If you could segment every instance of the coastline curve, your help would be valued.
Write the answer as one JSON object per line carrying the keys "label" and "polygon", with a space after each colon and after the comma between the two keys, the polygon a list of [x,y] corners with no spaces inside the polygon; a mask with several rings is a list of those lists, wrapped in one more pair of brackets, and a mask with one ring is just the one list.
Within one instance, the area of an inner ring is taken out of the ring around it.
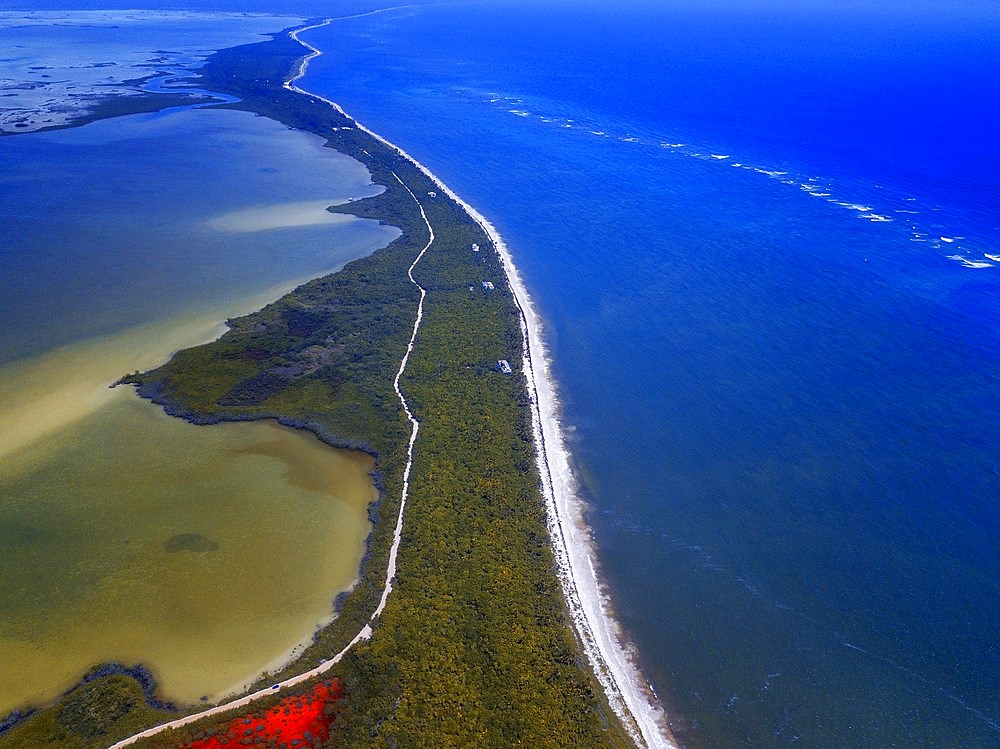
{"label": "coastline curve", "polygon": [[406,158],[456,203],[482,228],[497,249],[520,316],[524,349],[524,371],[532,407],[532,420],[536,446],[536,457],[561,586],[583,649],[615,712],[637,745],[655,749],[677,749],[664,711],[636,661],[624,645],[621,630],[610,611],[610,602],[600,582],[595,551],[584,517],[584,505],[577,492],[577,485],[559,416],[559,399],[552,377],[541,321],[505,242],[489,220],[457,194],[412,155],[360,123],[335,102],[294,85],[306,73],[309,62],[323,52],[300,38],[299,34],[342,19],[326,19],[321,22],[290,31],[289,36],[309,50],[293,75],[285,83],[286,88],[327,104],[354,123],[361,130]]}

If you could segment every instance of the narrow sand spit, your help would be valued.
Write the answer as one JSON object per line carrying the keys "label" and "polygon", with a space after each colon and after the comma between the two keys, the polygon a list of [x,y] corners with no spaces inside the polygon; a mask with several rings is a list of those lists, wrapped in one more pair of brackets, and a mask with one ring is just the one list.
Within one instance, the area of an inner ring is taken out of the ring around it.
{"label": "narrow sand spit", "polygon": [[[533,423],[537,458],[560,578],[579,638],[612,706],[639,745],[655,748],[675,747],[667,723],[666,716],[623,641],[620,628],[610,613],[610,605],[599,580],[592,540],[585,522],[583,505],[578,496],[559,417],[558,397],[552,378],[540,320],[505,243],[493,225],[479,212],[459,197],[426,167],[409,154],[351,118],[360,129],[407,158],[472,217],[492,240],[503,262],[508,281],[520,310],[525,350],[524,371],[533,406]],[[310,50],[294,74],[285,84],[286,88],[325,102],[345,116],[350,117],[337,103],[298,88],[294,82],[304,75],[310,61],[323,53],[299,37],[302,32],[328,25],[328,21],[291,32],[291,36]]]}

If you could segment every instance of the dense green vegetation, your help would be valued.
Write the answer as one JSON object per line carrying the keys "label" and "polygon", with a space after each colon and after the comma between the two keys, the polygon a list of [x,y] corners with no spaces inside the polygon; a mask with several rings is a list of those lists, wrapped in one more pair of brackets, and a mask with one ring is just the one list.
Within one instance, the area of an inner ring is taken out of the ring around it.
{"label": "dense green vegetation", "polygon": [[148,690],[144,692],[143,681],[148,681],[143,674],[128,673],[128,669],[106,668],[98,669],[84,677],[80,684],[65,694],[58,703],[36,713],[28,720],[12,728],[0,738],[3,747],[59,747],[63,749],[87,749],[108,745],[108,736],[126,736],[137,732],[150,725],[170,719],[176,715],[170,706],[150,704]]}
{"label": "dense green vegetation", "polygon": [[[367,747],[412,746],[629,746],[628,738],[607,705],[574,640],[555,573],[533,454],[527,393],[519,366],[522,344],[518,313],[498,256],[482,229],[412,164],[324,104],[280,87],[303,48],[284,35],[274,41],[221,52],[210,61],[201,86],[242,96],[235,106],[326,136],[331,146],[364,162],[385,193],[336,209],[398,226],[403,234],[392,244],[330,276],[311,281],[258,312],[230,321],[230,331],[216,342],[177,353],[163,368],[124,378],[173,413],[198,422],[272,417],[311,430],[330,444],[359,447],[375,454],[382,499],[370,511],[375,525],[358,587],[339,601],[340,615],[298,660],[262,684],[307,670],[342,649],[371,615],[380,594],[400,496],[409,427],[391,385],[414,321],[418,296],[405,271],[429,237],[415,201],[392,175],[396,173],[422,202],[437,238],[413,274],[428,291],[421,330],[401,386],[420,424],[394,591],[370,641],[357,646],[329,674],[341,679],[346,693],[328,745]],[[0,749],[16,746],[106,746],[139,725],[157,720],[147,705],[122,690],[97,699],[108,716],[72,745],[55,738],[52,715],[86,715],[65,701],[0,738]],[[173,747],[225,721],[216,720],[151,739],[139,746]],[[498,373],[495,362],[503,358],[514,364],[514,375]],[[493,292],[482,289],[484,279],[496,284]]]}

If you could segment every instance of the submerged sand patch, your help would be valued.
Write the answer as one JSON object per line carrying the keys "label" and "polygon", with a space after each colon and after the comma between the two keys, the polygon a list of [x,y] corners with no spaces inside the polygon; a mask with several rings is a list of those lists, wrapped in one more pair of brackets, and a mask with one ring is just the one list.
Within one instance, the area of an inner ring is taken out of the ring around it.
{"label": "submerged sand patch", "polygon": [[352,221],[352,217],[342,214],[331,213],[327,207],[347,202],[347,199],[334,199],[284,202],[250,207],[223,214],[207,221],[207,226],[218,231],[234,233],[251,233],[282,228],[293,228],[337,224]]}
{"label": "submerged sand patch", "polygon": [[[30,448],[47,451],[43,439],[108,405],[115,396],[108,386],[127,372],[152,368],[163,362],[175,351],[210,341],[225,333],[226,327],[221,321],[229,315],[247,314],[286,292],[297,283],[291,282],[236,300],[230,300],[226,308],[209,306],[198,312],[189,310],[153,323],[122,330],[110,335],[83,340],[50,350],[41,355],[0,365],[0,467],[5,458]],[[29,459],[26,454],[17,459],[23,461]]]}

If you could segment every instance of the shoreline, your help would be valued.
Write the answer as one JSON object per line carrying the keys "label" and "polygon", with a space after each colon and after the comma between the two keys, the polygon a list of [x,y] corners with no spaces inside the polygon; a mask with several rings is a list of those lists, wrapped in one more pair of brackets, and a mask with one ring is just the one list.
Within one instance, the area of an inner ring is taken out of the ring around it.
{"label": "shoreline", "polygon": [[[344,117],[360,131],[401,156],[456,203],[462,213],[472,220],[494,245],[501,270],[510,288],[522,337],[524,385],[531,402],[531,431],[547,526],[565,610],[574,623],[561,625],[572,633],[587,659],[608,705],[618,717],[625,732],[637,746],[674,747],[665,716],[623,642],[598,578],[589,532],[583,520],[585,506],[575,493],[575,484],[558,414],[558,398],[550,372],[541,323],[508,249],[495,227],[480,213],[463,200],[415,158],[348,116],[340,105],[293,85],[307,72],[308,62],[323,52],[298,38],[300,33],[329,24],[331,19],[283,32],[309,52],[300,61],[291,77],[282,82],[287,90],[321,103]],[[405,475],[404,490],[387,577],[376,611],[361,630],[331,660],[323,659],[317,667],[280,682],[282,687],[293,686],[328,670],[359,642],[366,640],[392,589],[394,561],[405,502]],[[229,702],[134,735],[113,745],[124,746],[171,726],[182,725],[202,717],[249,704],[273,692],[269,686]],[[393,385],[414,428],[408,445],[411,456],[417,427],[397,384],[406,363],[405,355]],[[409,349],[420,321],[419,311]],[[416,199],[409,187],[400,180],[401,185]]]}
{"label": "shoreline", "polygon": [[[60,388],[46,387],[44,395],[7,406],[6,422],[0,429],[0,458],[25,449],[72,422],[89,416],[110,402],[109,389],[121,382],[120,372],[150,369],[168,361],[176,351],[215,341],[228,330],[226,320],[249,314],[307,281],[307,277],[297,277],[236,299],[226,308],[189,307],[167,317],[57,346],[43,352],[0,364],[0,373],[8,384],[15,383],[13,390],[24,390],[26,381],[43,382],[48,372],[70,361],[73,371],[82,371],[88,362],[109,362],[109,349],[119,352],[118,357],[76,381],[71,380]],[[139,341],[152,340],[155,344],[140,348]]]}
{"label": "shoreline", "polygon": [[588,659],[612,706],[631,734],[635,729],[649,748],[677,749],[669,730],[666,714],[623,640],[620,627],[610,610],[610,601],[604,589],[589,527],[585,519],[585,504],[579,497],[560,418],[558,394],[550,369],[550,362],[541,322],[505,243],[489,221],[432,175],[425,172],[479,223],[490,237],[502,259],[507,278],[520,313],[525,346],[524,370],[532,403],[533,428],[536,435],[536,453],[560,580],[579,637]]}
{"label": "shoreline", "polygon": [[524,345],[523,367],[531,400],[537,462],[560,583],[574,623],[575,632],[610,704],[633,739],[652,749],[677,749],[665,713],[622,639],[620,627],[610,612],[610,603],[599,577],[593,545],[584,517],[584,506],[576,491],[576,484],[559,417],[558,395],[553,381],[541,322],[506,244],[490,220],[466,202],[416,158],[351,117],[339,104],[294,85],[306,74],[309,62],[324,53],[299,37],[301,33],[328,25],[333,19],[289,31],[289,37],[310,50],[284,85],[289,90],[322,101],[356,124],[358,128],[410,161],[474,220],[494,244],[519,311]]}

